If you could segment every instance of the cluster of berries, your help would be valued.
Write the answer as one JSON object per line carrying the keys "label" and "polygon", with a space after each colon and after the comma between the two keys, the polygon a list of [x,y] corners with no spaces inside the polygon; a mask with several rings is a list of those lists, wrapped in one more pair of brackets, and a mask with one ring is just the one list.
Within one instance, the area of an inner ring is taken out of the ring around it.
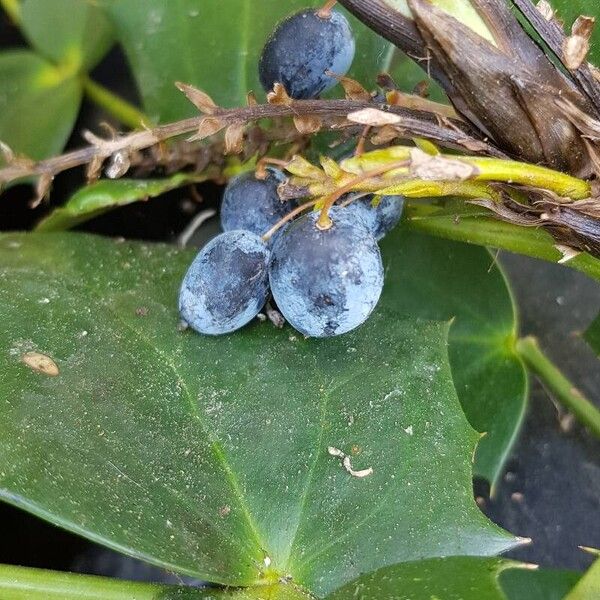
{"label": "cluster of berries", "polygon": [[[201,250],[186,274],[180,290],[179,306],[182,319],[198,332],[211,335],[230,333],[242,327],[258,315],[271,293],[278,309],[293,327],[306,336],[325,337],[340,335],[357,327],[367,319],[377,304],[383,287],[383,268],[378,242],[401,219],[403,199],[397,196],[385,196],[375,203],[372,196],[356,199],[348,198],[329,210],[332,226],[325,230],[317,226],[318,212],[310,212],[283,226],[269,239],[261,238],[297,206],[295,202],[281,202],[277,187],[286,179],[282,172],[269,168],[266,179],[258,179],[254,173],[243,174],[231,180],[225,191],[221,208],[221,224],[224,231]],[[348,22],[343,15],[334,11],[325,16],[309,9],[292,15],[279,24],[267,42],[260,60],[259,71],[262,85],[269,91],[276,82],[282,83],[290,97],[297,99],[314,98],[337,83],[326,73],[346,74],[354,57],[354,39]]]}

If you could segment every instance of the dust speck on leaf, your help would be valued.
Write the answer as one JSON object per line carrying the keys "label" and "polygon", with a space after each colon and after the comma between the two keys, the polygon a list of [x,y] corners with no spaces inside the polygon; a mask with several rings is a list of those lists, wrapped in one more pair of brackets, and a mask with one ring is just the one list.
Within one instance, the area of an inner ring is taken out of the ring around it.
{"label": "dust speck on leaf", "polygon": [[53,359],[46,355],[41,353],[32,351],[26,353],[21,356],[21,361],[30,368],[35,371],[48,376],[54,377],[59,375],[59,370],[57,365]]}

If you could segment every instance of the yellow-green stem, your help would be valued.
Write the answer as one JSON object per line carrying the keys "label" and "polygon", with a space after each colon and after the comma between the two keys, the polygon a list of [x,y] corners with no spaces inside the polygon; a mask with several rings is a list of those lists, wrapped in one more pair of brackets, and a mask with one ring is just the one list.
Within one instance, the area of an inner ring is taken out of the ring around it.
{"label": "yellow-green stem", "polygon": [[138,129],[152,124],[149,118],[141,111],[136,107],[121,98],[106,88],[91,79],[87,75],[83,75],[81,79],[86,95],[95,103],[123,124],[133,129]]}
{"label": "yellow-green stem", "polygon": [[515,347],[516,352],[526,365],[534,372],[553,394],[555,398],[597,437],[600,438],[600,412],[565,376],[542,351],[536,338],[530,336],[517,340]]}
{"label": "yellow-green stem", "polygon": [[[448,159],[450,171],[453,163],[463,162],[473,166],[478,172],[467,181],[510,183],[551,191],[561,198],[572,200],[579,200],[589,198],[592,192],[590,182],[544,167],[510,160],[473,156],[458,156],[441,154],[437,157],[442,164],[444,159]],[[411,158],[412,148],[404,146],[394,146],[388,148],[376,150],[342,161],[341,166],[346,170],[357,175],[388,165],[388,170],[382,177],[385,181],[386,175],[397,180],[390,185],[401,184],[400,175],[410,176],[410,168],[406,169],[404,173],[395,168],[395,164],[398,160]],[[365,180],[364,184],[370,183]]]}
{"label": "yellow-green stem", "polygon": [[0,5],[8,15],[11,21],[16,25],[20,25],[21,19],[21,5],[20,0],[0,0]]}
{"label": "yellow-green stem", "polygon": [[493,158],[471,157],[457,157],[457,160],[468,163],[478,168],[479,174],[473,178],[478,181],[489,181],[513,183],[552,191],[561,197],[573,200],[581,200],[591,196],[591,183],[561,172],[531,164]]}
{"label": "yellow-green stem", "polygon": [[109,578],[51,571],[7,565],[0,565],[0,599],[5,600],[129,600],[133,598],[139,600],[157,600],[171,594],[176,595],[178,590],[177,586],[170,586],[124,581]]}

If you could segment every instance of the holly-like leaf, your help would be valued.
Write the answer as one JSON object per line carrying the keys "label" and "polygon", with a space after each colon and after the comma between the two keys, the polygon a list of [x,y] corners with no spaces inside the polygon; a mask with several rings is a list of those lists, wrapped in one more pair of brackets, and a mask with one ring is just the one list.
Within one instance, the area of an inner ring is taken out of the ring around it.
{"label": "holly-like leaf", "polygon": [[[124,47],[140,89],[147,114],[162,121],[169,121],[194,115],[195,109],[174,86],[176,81],[182,81],[204,90],[218,103],[224,106],[239,106],[245,104],[248,91],[253,90],[264,99],[264,94],[258,79],[258,60],[265,42],[279,20],[292,12],[311,6],[323,6],[322,0],[262,0],[258,2],[253,0],[177,0],[111,0],[109,10],[116,27],[118,39]],[[350,76],[357,78],[370,87],[375,87],[375,76],[386,64],[389,58],[390,45],[350,16],[357,40],[356,58]]]}
{"label": "holly-like leaf", "polygon": [[155,197],[184,185],[196,182],[200,179],[192,174],[178,173],[168,178],[148,180],[121,179],[115,180],[102,180],[87,186],[78,191],[62,206],[54,210],[37,225],[36,230],[44,232],[59,231],[69,229],[118,207]]}
{"label": "holly-like leaf", "polygon": [[90,70],[101,60],[114,42],[112,27],[104,12],[92,2],[79,0],[23,0],[21,12],[21,28],[26,38],[39,53],[53,62],[69,67],[75,72],[83,69]]}
{"label": "holly-like leaf", "polygon": [[387,237],[382,246],[392,258],[386,277],[385,294],[403,314],[438,320],[454,320],[450,332],[450,359],[454,381],[462,406],[472,426],[479,431],[487,433],[478,446],[475,457],[475,474],[487,478],[493,485],[497,480],[521,425],[527,400],[527,377],[524,368],[512,349],[517,329],[515,310],[506,280],[495,259],[487,250],[400,230]]}
{"label": "holly-like leaf", "polygon": [[9,145],[15,152],[22,153],[33,159],[39,159],[61,152],[72,130],[78,113],[82,95],[81,84],[74,76],[66,75],[53,65],[30,51],[17,50],[0,53],[0,140]]}
{"label": "holly-like leaf", "polygon": [[[131,555],[198,578],[234,585],[251,585],[291,575],[293,581],[322,596],[363,573],[397,562],[444,555],[491,555],[511,547],[516,541],[486,520],[472,500],[471,459],[478,436],[468,425],[456,396],[447,359],[447,323],[400,319],[392,288],[368,322],[353,333],[331,340],[304,339],[288,327],[280,331],[267,323],[255,323],[235,334],[214,338],[178,331],[177,290],[192,255],[166,246],[116,242],[78,234],[13,234],[0,237],[0,336],[0,495],[6,500],[66,528]],[[356,470],[374,469],[369,477],[355,478],[328,448],[342,450]],[[388,257],[388,269],[411,268],[393,254]]]}
{"label": "holly-like leaf", "polygon": [[533,571],[525,565],[504,559],[465,557],[452,557],[419,561],[391,566],[361,577],[333,593],[327,600],[410,600],[539,600],[561,600],[577,581],[580,574],[567,571]]}

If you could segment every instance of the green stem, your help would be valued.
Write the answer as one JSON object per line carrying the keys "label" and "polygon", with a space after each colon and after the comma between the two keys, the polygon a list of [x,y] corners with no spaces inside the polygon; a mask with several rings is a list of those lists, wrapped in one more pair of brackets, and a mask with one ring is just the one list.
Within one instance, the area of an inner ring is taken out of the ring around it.
{"label": "green stem", "polygon": [[176,591],[179,587],[124,581],[101,577],[51,571],[6,565],[0,565],[0,599],[5,600],[157,600],[166,596],[168,591]]}
{"label": "green stem", "polygon": [[[453,179],[450,175],[456,163],[461,162],[474,167],[475,174],[467,179],[466,182],[483,184],[489,182],[516,184],[551,191],[567,202],[590,198],[592,191],[591,183],[573,176],[541,166],[510,160],[473,156],[457,156],[442,154],[436,156],[431,156],[432,166],[440,171],[438,182],[442,183],[444,178],[443,167],[447,166],[449,179],[445,183],[450,183]],[[403,184],[402,178],[411,177],[414,160],[411,148],[406,146],[394,146],[372,151],[341,161],[340,166],[349,173],[366,175],[371,171],[384,169],[387,164],[390,170],[378,177],[379,184],[384,193],[394,194],[394,189]],[[394,168],[395,164],[404,159],[413,163],[403,168]],[[360,182],[360,187],[372,186],[373,182],[367,178]],[[428,165],[424,163],[423,170],[427,169]],[[424,183],[431,181],[428,177]]]}
{"label": "green stem", "polygon": [[8,15],[11,21],[16,25],[20,25],[21,21],[21,5],[20,0],[0,0],[0,5]]}
{"label": "green stem", "polygon": [[471,164],[479,169],[480,173],[473,179],[477,181],[491,181],[513,183],[552,191],[564,198],[568,198],[572,200],[578,200],[589,198],[592,192],[590,183],[564,173],[535,165],[514,161],[491,158],[471,157],[457,157],[458,160]]}
{"label": "green stem", "polygon": [[144,126],[150,126],[151,122],[149,118],[136,107],[121,98],[106,88],[91,79],[86,75],[83,75],[81,79],[86,95],[94,102],[118,120],[123,124],[133,129],[138,129]]}
{"label": "green stem", "polygon": [[558,401],[595,435],[600,439],[600,412],[563,374],[542,351],[536,338],[530,336],[518,340],[515,346],[516,352],[527,366],[533,371],[555,396]]}
{"label": "green stem", "polygon": [[[563,257],[552,237],[544,229],[522,227],[487,216],[487,211],[472,211],[468,214],[444,211],[438,207],[408,202],[406,213],[406,225],[409,229],[435,236],[476,245],[496,248],[555,263],[559,262]],[[564,264],[580,271],[600,282],[600,261],[587,253],[581,253]]]}

